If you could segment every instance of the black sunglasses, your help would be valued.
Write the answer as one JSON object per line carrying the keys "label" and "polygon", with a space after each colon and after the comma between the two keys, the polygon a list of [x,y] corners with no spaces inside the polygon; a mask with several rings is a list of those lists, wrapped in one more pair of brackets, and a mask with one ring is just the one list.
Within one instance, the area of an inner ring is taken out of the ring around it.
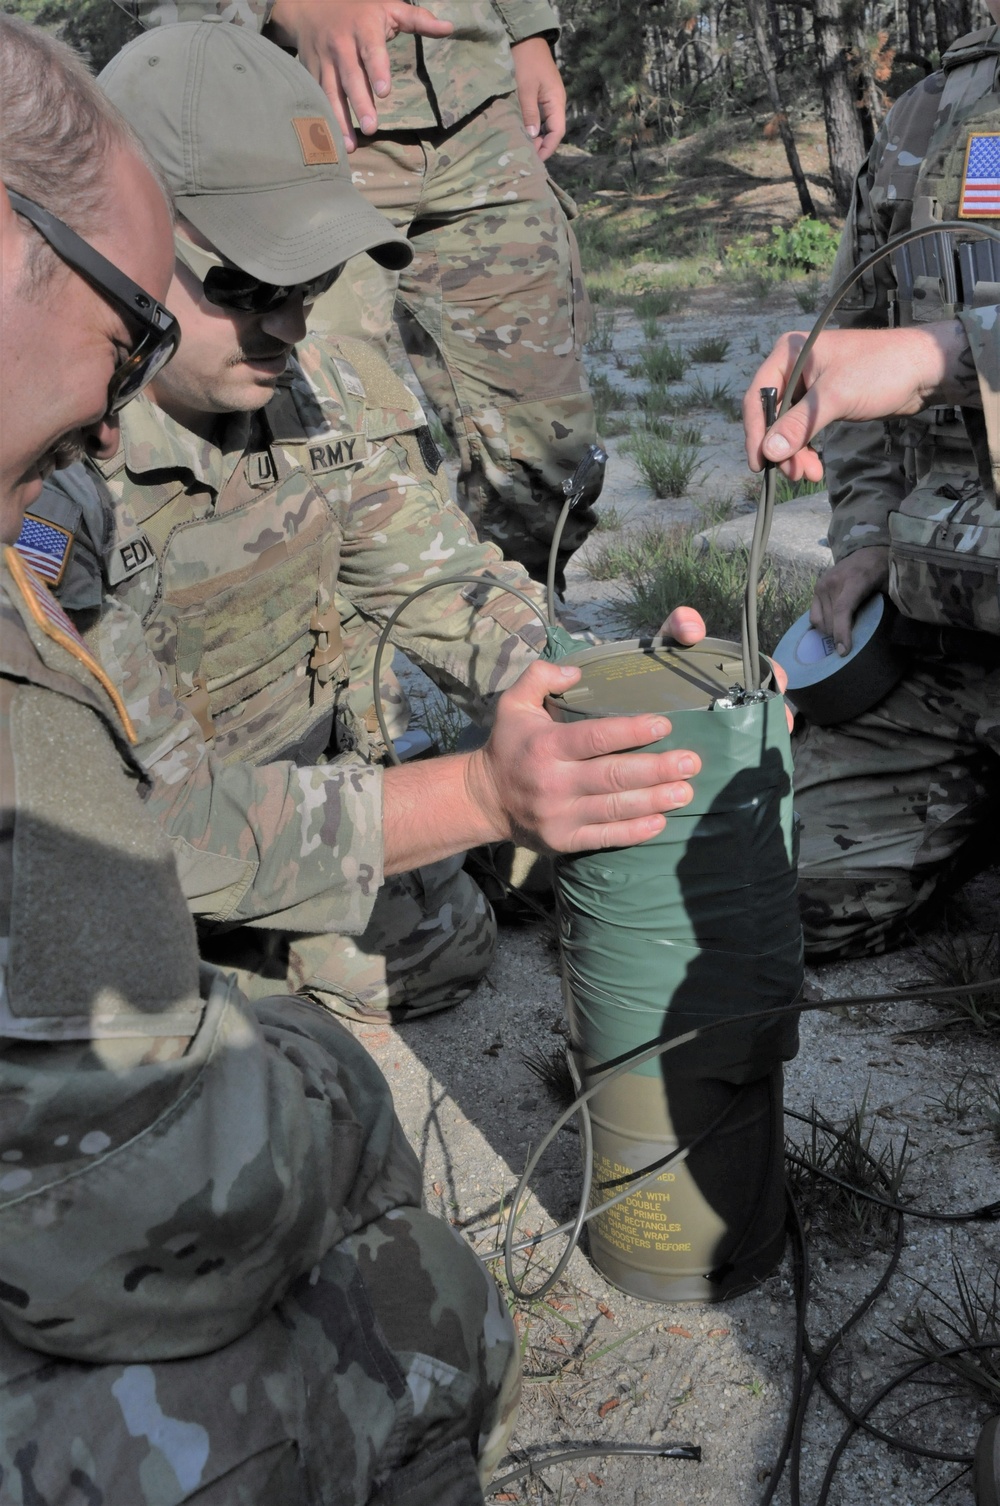
{"label": "black sunglasses", "polygon": [[172,357],[180,343],[180,325],[173,315],[77,234],[49,211],[8,188],[10,201],[15,211],[30,222],[63,261],[81,276],[130,321],[139,326],[140,334],[130,353],[115,370],[108,387],[107,416],[117,413],[157,375]]}
{"label": "black sunglasses", "polygon": [[200,246],[175,231],[175,249],[178,257],[201,283],[204,297],[213,305],[232,311],[261,315],[275,310],[294,296],[301,295],[304,304],[310,304],[332,287],[343,270],[343,263],[302,284],[276,285],[262,280],[231,263],[225,262],[219,253]]}
{"label": "black sunglasses", "polygon": [[330,289],[341,274],[344,265],[340,265],[305,283],[284,286],[266,283],[235,267],[222,266],[211,268],[203,280],[204,297],[214,305],[235,311],[262,314],[273,311],[293,296],[301,293],[304,304],[310,304]]}

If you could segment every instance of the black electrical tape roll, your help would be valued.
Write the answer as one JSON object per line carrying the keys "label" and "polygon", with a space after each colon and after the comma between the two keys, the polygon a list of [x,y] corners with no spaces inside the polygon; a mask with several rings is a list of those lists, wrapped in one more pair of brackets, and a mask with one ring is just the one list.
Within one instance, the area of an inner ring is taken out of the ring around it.
{"label": "black electrical tape roll", "polygon": [[905,675],[909,656],[893,642],[892,633],[897,611],[888,598],[878,592],[860,607],[852,626],[852,648],[846,656],[838,655],[834,640],[811,625],[808,612],[797,619],[780,640],[772,656],[788,674],[787,699],[812,722],[820,726],[835,725],[853,719],[879,703]]}

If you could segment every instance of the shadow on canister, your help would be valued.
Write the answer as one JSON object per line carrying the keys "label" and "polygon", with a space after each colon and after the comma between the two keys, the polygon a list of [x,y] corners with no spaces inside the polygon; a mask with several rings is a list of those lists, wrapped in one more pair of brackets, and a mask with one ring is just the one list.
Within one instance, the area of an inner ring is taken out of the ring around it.
{"label": "shadow on canister", "polygon": [[[581,667],[581,682],[547,702],[557,720],[641,713],[666,713],[672,733],[654,748],[693,748],[703,759],[691,806],[669,814],[663,834],[641,846],[558,858],[556,885],[564,984],[574,1055],[584,1081],[631,1049],[710,1023],[794,1003],[802,985],[802,944],[796,897],[790,749],[784,704],[762,659],[762,692],[744,692],[739,645],[708,638],[692,648],[637,641],[584,650],[564,659]],[[652,1301],[716,1300],[743,1292],[770,1274],[784,1248],[782,1064],[797,1050],[797,1013],[721,1028],[620,1076],[592,1098],[595,1207],[679,1146],[692,1148],[649,1183],[588,1224],[591,1255],[607,1279],[636,1297]]]}

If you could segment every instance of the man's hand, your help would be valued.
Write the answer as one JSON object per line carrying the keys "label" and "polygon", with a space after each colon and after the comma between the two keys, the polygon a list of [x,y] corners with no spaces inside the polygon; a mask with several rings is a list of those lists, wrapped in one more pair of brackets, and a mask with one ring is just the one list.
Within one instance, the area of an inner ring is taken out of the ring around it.
{"label": "man's hand", "polygon": [[793,406],[766,433],[759,392],[761,386],[776,386],[781,397],[806,337],[802,331],[783,335],[754,377],[743,402],[747,457],[752,470],[760,470],[765,460],[774,461],[791,480],[823,478],[821,459],[807,446],[818,432],[835,419],[864,420],[915,413],[932,404],[979,404],[980,397],[973,359],[962,324],[958,320],[894,330],[826,331],[819,337],[807,360]]}
{"label": "man's hand", "polygon": [[706,626],[700,614],[693,608],[683,606],[674,609],[660,627],[658,636],[669,639],[684,646],[692,646],[706,637]]}
{"label": "man's hand", "polygon": [[[683,606],[674,609],[659,629],[659,636],[670,639],[684,646],[692,646],[706,637],[706,626],[699,613],[693,608]],[[787,688],[787,674],[777,661],[770,660],[778,690],[783,694]],[[793,728],[794,714],[786,705],[786,716],[790,732]]]}
{"label": "man's hand", "polygon": [[566,90],[547,41],[543,37],[535,36],[513,44],[511,48],[519,103],[527,134],[534,140],[539,158],[546,161],[557,148],[565,133],[566,117]]}
{"label": "man's hand", "polygon": [[438,19],[422,6],[409,4],[407,0],[275,0],[267,32],[279,45],[295,48],[301,61],[326,92],[350,153],[358,146],[350,115],[352,108],[363,133],[370,136],[378,128],[377,98],[385,98],[391,91],[390,61],[386,46],[400,31],[435,38],[451,35],[452,23]]}
{"label": "man's hand", "polygon": [[497,837],[510,838],[537,851],[568,852],[634,845],[658,834],[665,826],[664,812],[687,805],[694,796],[687,779],[699,771],[702,763],[695,753],[684,750],[645,754],[631,751],[669,735],[670,721],[661,715],[600,718],[559,724],[550,717],[544,706],[545,696],[571,688],[581,677],[577,667],[538,661],[499,699],[494,726],[487,744],[468,757],[467,786],[472,804],[485,813]]}
{"label": "man's hand", "polygon": [[852,645],[852,623],[858,610],[874,593],[887,588],[889,577],[889,549],[883,545],[856,550],[829,569],[819,578],[810,611],[810,620],[814,628],[834,639],[838,653],[843,656],[850,652]]}

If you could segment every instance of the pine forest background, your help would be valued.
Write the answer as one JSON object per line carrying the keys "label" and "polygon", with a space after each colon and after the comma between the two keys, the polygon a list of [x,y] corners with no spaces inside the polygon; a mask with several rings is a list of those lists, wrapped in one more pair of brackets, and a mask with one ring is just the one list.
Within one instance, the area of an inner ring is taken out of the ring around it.
{"label": "pine forest background", "polygon": [[[619,301],[665,281],[688,285],[727,273],[737,280],[823,273],[828,269],[856,171],[892,101],[936,67],[951,41],[989,20],[982,0],[658,0],[556,0],[562,25],[559,58],[569,97],[568,140],[552,163],[553,174],[582,206],[577,229],[594,303]],[[2,8],[55,30],[100,68],[137,29],[110,0],[0,0]]]}

